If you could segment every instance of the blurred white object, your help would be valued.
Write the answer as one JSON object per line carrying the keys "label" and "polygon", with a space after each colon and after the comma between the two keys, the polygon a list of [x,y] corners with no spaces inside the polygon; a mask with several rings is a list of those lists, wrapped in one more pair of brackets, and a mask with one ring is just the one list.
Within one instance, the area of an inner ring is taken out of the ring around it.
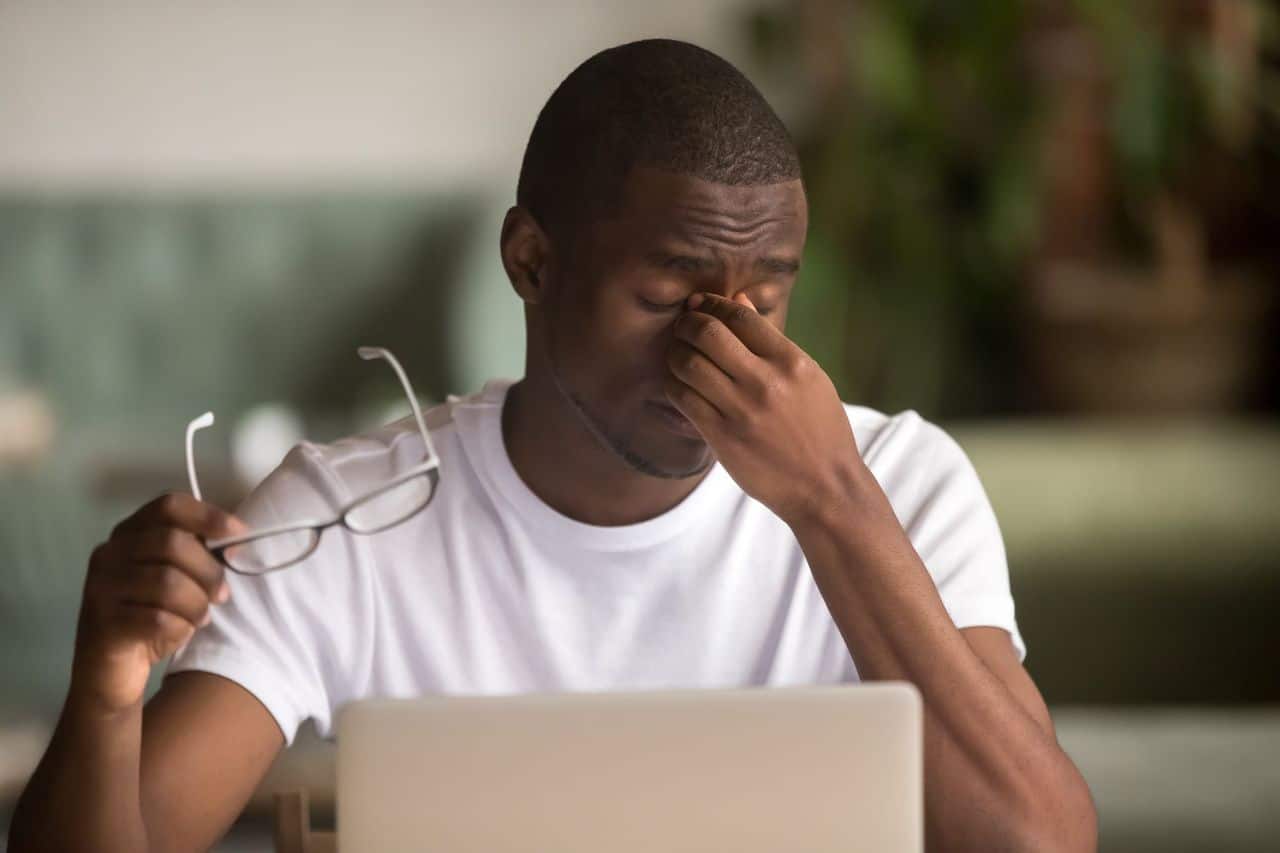
{"label": "blurred white object", "polygon": [[292,408],[284,404],[274,403],[260,405],[246,412],[236,424],[231,437],[231,462],[236,475],[243,484],[250,486],[257,484],[278,465],[291,448],[304,438],[303,421]]}
{"label": "blurred white object", "polygon": [[41,457],[52,445],[55,429],[55,420],[52,409],[45,395],[33,389],[19,389],[0,393],[0,463],[26,461]]}

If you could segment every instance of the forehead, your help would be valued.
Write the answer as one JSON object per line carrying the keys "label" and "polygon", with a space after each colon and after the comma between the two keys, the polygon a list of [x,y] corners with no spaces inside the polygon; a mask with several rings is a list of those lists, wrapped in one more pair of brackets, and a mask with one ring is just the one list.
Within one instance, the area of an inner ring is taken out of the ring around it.
{"label": "forehead", "polygon": [[710,182],[694,177],[648,168],[637,168],[625,180],[616,219],[635,237],[644,236],[653,239],[677,239],[693,243],[722,243],[728,246],[770,243],[797,246],[803,244],[807,223],[807,204],[800,180],[757,186],[737,186]]}

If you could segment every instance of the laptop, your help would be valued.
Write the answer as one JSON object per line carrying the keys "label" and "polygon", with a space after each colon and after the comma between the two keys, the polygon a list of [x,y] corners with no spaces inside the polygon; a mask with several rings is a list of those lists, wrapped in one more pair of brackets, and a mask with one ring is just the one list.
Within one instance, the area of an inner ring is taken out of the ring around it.
{"label": "laptop", "polygon": [[346,706],[338,715],[337,840],[340,852],[441,851],[451,853],[651,853],[655,851],[732,851],[736,853],[858,851],[917,853],[923,849],[922,703],[918,691],[908,683],[881,682],[859,685],[752,689],[533,694],[359,701]]}

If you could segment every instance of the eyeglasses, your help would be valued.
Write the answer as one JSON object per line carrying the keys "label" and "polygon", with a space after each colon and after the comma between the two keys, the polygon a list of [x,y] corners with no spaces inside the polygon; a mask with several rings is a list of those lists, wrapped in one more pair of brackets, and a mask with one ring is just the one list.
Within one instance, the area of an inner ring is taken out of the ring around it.
{"label": "eyeglasses", "polygon": [[[243,575],[260,575],[294,565],[309,556],[319,544],[321,532],[332,525],[341,524],[353,533],[365,535],[380,532],[403,522],[426,507],[434,496],[439,479],[439,463],[413,389],[401,365],[388,350],[376,347],[360,347],[357,351],[362,360],[385,359],[395,371],[408,398],[423,440],[426,456],[423,462],[368,490],[347,503],[330,519],[308,520],[266,528],[235,536],[205,542],[207,549],[230,570]],[[194,467],[193,440],[195,432],[215,423],[213,412],[207,412],[188,423],[186,430],[186,460],[191,492],[200,501],[201,495]]]}

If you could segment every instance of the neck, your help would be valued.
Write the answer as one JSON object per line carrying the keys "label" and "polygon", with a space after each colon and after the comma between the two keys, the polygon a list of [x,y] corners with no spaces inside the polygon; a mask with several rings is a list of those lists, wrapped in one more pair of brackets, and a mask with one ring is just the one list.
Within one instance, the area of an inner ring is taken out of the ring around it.
{"label": "neck", "polygon": [[664,479],[636,471],[610,449],[602,445],[582,421],[578,413],[551,382],[527,377],[509,387],[501,415],[503,442],[516,473],[541,500],[561,514],[579,522],[601,526],[617,526],[639,523],[663,514],[683,500],[709,472],[683,479]]}

